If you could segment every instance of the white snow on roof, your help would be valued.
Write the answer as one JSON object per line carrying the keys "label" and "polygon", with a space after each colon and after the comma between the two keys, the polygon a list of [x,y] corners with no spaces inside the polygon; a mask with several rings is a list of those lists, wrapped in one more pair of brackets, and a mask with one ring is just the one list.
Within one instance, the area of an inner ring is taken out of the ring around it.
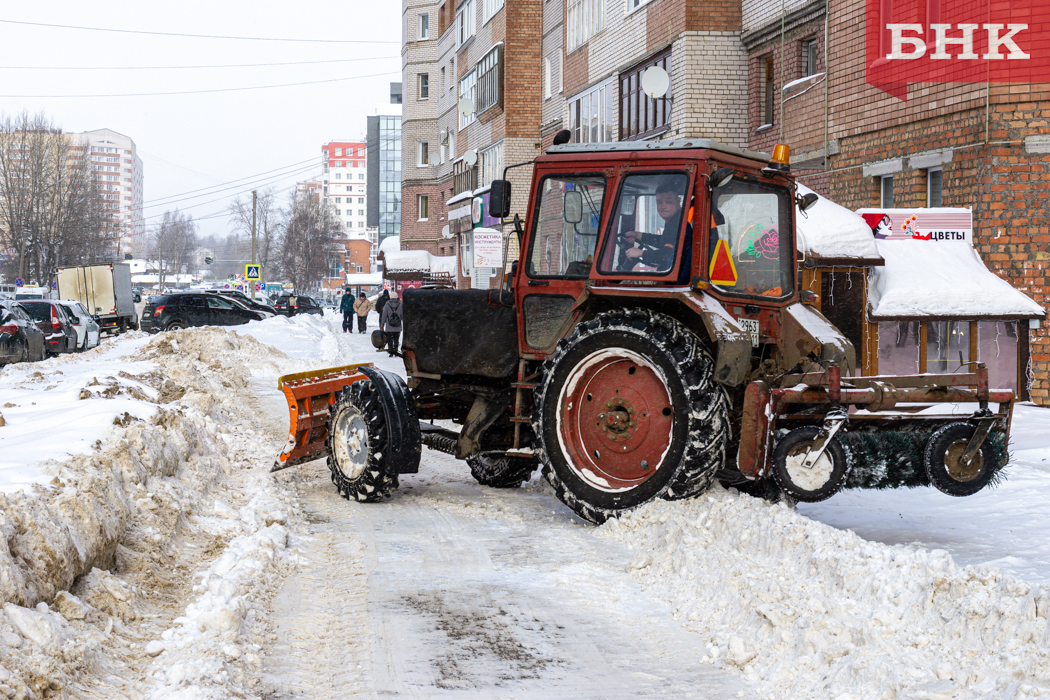
{"label": "white snow on roof", "polygon": [[1039,304],[988,270],[974,249],[965,241],[879,240],[876,244],[886,266],[872,268],[869,277],[868,300],[872,318],[877,320],[906,317],[939,317],[972,318],[989,317],[1042,318],[1046,313]]}
{"label": "white snow on roof", "polygon": [[[804,215],[796,207],[797,247],[807,257],[834,259],[848,258],[871,261],[880,257],[871,229],[861,216],[819,195],[818,200]],[[796,184],[799,196],[814,192],[801,184]]]}
{"label": "white snow on roof", "polygon": [[420,250],[405,250],[407,251],[388,252],[385,257],[385,269],[389,272],[448,272],[454,275],[456,271],[456,256],[436,256],[426,251]]}
{"label": "white snow on roof", "polygon": [[380,244],[378,254],[382,254],[400,251],[400,236],[391,236],[384,239]]}
{"label": "white snow on roof", "polygon": [[373,272],[371,273],[351,273],[346,275],[346,282],[343,286],[375,286],[383,284],[383,276],[382,272]]}

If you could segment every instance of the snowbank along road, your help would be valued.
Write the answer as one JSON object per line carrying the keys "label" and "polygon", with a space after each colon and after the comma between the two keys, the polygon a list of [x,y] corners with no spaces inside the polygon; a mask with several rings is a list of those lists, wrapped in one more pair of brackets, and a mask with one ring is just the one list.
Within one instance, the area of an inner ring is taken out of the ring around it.
{"label": "snowbank along road", "polygon": [[192,329],[151,337],[133,333],[88,353],[2,370],[0,400],[7,425],[0,429],[0,697],[155,698],[515,697],[882,698],[1050,698],[1050,517],[1049,411],[1022,406],[1015,420],[1014,458],[1003,486],[967,499],[950,499],[933,490],[846,493],[798,511],[716,488],[694,501],[653,504],[598,529],[576,519],[537,476],[521,490],[491,490],[474,484],[465,465],[426,450],[419,475],[405,476],[391,500],[372,506],[346,502],[337,495],[322,461],[270,475],[268,469],[287,434],[287,409],[274,381],[281,374],[366,360],[400,373],[400,363],[374,353],[365,336],[338,334],[334,317],[277,318],[229,329]]}

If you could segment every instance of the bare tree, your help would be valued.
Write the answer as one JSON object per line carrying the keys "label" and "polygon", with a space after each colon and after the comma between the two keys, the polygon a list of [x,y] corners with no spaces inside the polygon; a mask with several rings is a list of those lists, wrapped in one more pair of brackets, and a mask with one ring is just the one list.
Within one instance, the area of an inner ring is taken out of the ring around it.
{"label": "bare tree", "polygon": [[[274,271],[271,265],[275,264],[287,222],[278,204],[275,190],[272,187],[258,192],[256,206],[256,261],[262,265],[263,272],[269,276]],[[241,197],[236,198],[228,207],[233,236],[241,253],[241,259],[251,261],[252,197],[247,196],[243,201]]]}
{"label": "bare tree", "polygon": [[150,244],[149,249],[150,257],[157,262],[159,278],[159,287],[163,290],[166,275],[186,272],[193,268],[197,245],[196,225],[191,217],[176,210],[164,212],[161,221],[155,225],[149,240]]}
{"label": "bare tree", "polygon": [[294,193],[283,238],[279,249],[280,259],[280,270],[287,279],[293,283],[297,291],[306,291],[324,275],[327,249],[340,230],[340,225],[330,207],[312,198],[294,199]]}
{"label": "bare tree", "polygon": [[24,112],[17,117],[0,117],[0,240],[7,255],[6,272],[48,285],[57,266],[104,259],[110,238],[103,208],[103,199],[92,172],[89,146],[62,132],[42,114],[32,115]]}

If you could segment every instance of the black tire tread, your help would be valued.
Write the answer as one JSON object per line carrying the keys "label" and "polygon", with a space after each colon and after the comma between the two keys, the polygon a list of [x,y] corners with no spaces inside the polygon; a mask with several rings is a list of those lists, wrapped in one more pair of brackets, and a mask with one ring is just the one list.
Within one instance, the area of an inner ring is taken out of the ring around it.
{"label": "black tire tread", "polygon": [[995,452],[987,438],[982,445],[980,450],[984,460],[984,472],[971,482],[957,482],[949,475],[943,463],[943,456],[949,445],[958,440],[969,440],[975,432],[975,426],[960,421],[943,426],[933,433],[926,445],[923,462],[931,484],[939,491],[953,497],[963,497],[975,494],[986,486],[994,479],[996,471]]}
{"label": "black tire tread", "polygon": [[599,524],[634,508],[608,509],[585,502],[570,491],[558,476],[544,447],[543,410],[545,397],[552,371],[564,355],[583,339],[601,330],[616,329],[643,336],[659,345],[677,367],[687,393],[690,406],[688,436],[678,471],[655,497],[671,500],[691,498],[707,490],[715,480],[715,473],[724,465],[726,444],[729,438],[728,399],[723,388],[713,378],[714,361],[707,349],[697,336],[676,319],[668,315],[642,308],[629,308],[600,313],[590,320],[578,325],[569,338],[559,341],[556,351],[542,365],[542,378],[534,391],[533,427],[541,447],[540,453],[544,476],[555,491],[558,498],[583,519]]}
{"label": "black tire tread", "polygon": [[[387,443],[385,419],[379,399],[377,388],[371,380],[360,380],[341,392],[336,402],[329,407],[328,436],[326,440],[328,451],[327,461],[333,482],[341,496],[346,499],[364,503],[378,502],[388,497],[399,485],[397,475],[388,474],[385,468],[384,459]],[[357,407],[365,417],[368,431],[368,464],[361,476],[356,479],[348,479],[335,463],[335,453],[333,449],[333,434],[334,420],[339,408],[346,404],[351,404]]]}
{"label": "black tire tread", "polygon": [[829,454],[836,464],[842,463],[843,469],[836,483],[830,482],[821,489],[813,492],[798,489],[786,474],[779,467],[782,454],[801,441],[813,442],[820,428],[813,426],[806,426],[792,431],[778,442],[774,449],[772,475],[775,482],[781,491],[797,501],[812,503],[821,502],[836,494],[848,480],[850,465],[846,451],[836,435],[827,445],[825,454]]}
{"label": "black tire tread", "polygon": [[474,479],[481,485],[496,488],[518,488],[529,479],[538,466],[538,460],[532,458],[500,456],[472,455],[466,460]]}

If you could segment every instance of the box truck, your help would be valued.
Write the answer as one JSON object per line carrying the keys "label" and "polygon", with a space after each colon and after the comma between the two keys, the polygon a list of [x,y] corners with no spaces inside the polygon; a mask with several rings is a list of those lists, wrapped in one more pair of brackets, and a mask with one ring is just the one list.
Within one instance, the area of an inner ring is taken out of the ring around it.
{"label": "box truck", "polygon": [[104,332],[121,333],[128,329],[138,330],[138,320],[133,300],[130,265],[123,263],[106,263],[100,264],[60,267],[58,273],[59,299],[80,301],[97,321]]}

